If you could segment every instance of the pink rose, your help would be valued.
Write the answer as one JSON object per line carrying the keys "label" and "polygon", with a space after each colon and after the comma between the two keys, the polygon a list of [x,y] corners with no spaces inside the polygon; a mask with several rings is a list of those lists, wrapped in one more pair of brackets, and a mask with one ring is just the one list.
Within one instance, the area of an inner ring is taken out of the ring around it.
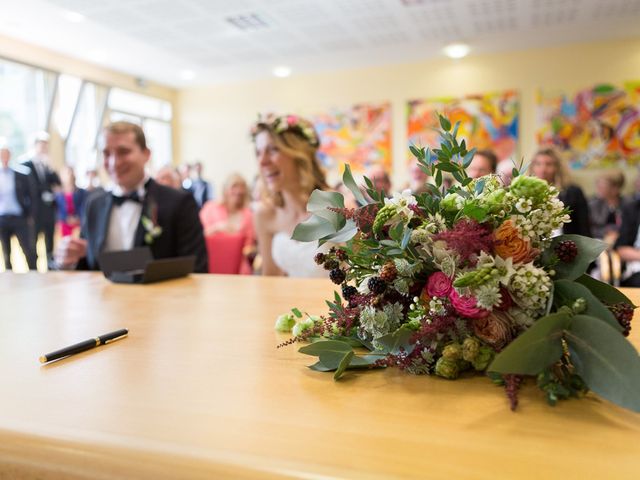
{"label": "pink rose", "polygon": [[477,306],[477,302],[474,297],[466,295],[460,296],[455,289],[451,289],[449,296],[451,303],[454,308],[461,316],[474,319],[486,317],[490,312]]}
{"label": "pink rose", "polygon": [[442,272],[434,272],[428,279],[427,284],[425,288],[427,293],[429,297],[436,297],[445,298],[449,295],[452,288],[452,282],[450,278]]}

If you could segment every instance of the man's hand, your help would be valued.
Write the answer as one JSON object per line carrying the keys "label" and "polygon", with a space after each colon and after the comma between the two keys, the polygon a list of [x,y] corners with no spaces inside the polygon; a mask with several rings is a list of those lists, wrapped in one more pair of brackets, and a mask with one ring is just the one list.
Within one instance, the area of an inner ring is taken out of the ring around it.
{"label": "man's hand", "polygon": [[62,269],[70,269],[75,268],[80,259],[86,256],[87,246],[87,240],[82,239],[69,236],[62,239],[55,253],[55,263]]}

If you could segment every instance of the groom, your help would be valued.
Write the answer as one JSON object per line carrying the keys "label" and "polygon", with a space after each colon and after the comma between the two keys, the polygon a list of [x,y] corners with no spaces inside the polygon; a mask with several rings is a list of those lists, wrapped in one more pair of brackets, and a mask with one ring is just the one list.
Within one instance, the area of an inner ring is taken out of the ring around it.
{"label": "groom", "polygon": [[154,258],[165,258],[189,255],[196,255],[195,272],[204,273],[208,272],[206,248],[196,203],[191,194],[160,185],[145,174],[145,166],[150,157],[150,151],[147,147],[144,132],[138,125],[126,122],[116,122],[105,128],[104,145],[104,165],[116,187],[111,192],[101,191],[90,195],[85,209],[80,238],[66,237],[56,253],[56,264],[63,269],[99,270],[98,255],[105,251],[127,250],[145,245],[150,247]]}

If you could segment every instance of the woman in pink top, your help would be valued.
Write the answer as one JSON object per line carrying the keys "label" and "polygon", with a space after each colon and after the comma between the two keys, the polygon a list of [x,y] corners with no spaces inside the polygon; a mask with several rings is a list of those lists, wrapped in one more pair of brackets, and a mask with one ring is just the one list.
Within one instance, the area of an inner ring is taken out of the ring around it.
{"label": "woman in pink top", "polygon": [[203,228],[209,256],[209,273],[246,274],[252,274],[250,259],[255,253],[256,243],[252,213],[249,207],[248,187],[243,177],[237,174],[232,174],[225,182],[222,195],[222,201],[218,203],[211,201],[206,202],[200,212],[200,217]]}

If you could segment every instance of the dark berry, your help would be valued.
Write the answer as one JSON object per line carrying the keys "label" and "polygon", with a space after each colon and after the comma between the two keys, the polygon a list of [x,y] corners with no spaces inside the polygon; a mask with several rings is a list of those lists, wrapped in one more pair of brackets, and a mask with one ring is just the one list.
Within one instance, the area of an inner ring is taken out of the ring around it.
{"label": "dark berry", "polygon": [[356,287],[348,285],[343,285],[342,288],[342,295],[344,299],[348,300],[358,293],[358,291]]}
{"label": "dark berry", "polygon": [[324,267],[325,270],[333,270],[338,268],[339,266],[339,262],[334,259],[327,259],[324,263],[323,267]]}
{"label": "dark berry", "polygon": [[344,261],[348,258],[347,256],[347,252],[343,249],[337,249],[335,253],[338,260],[343,261]]}
{"label": "dark berry", "polygon": [[323,253],[317,253],[314,257],[314,259],[315,263],[319,265],[323,264],[326,260],[326,255]]}
{"label": "dark berry", "polygon": [[368,287],[371,292],[375,294],[381,294],[385,291],[386,287],[386,282],[379,277],[373,277],[369,279],[368,283]]}
{"label": "dark berry", "polygon": [[380,278],[386,282],[392,282],[396,279],[397,275],[397,268],[393,262],[389,262],[384,265],[380,271]]}
{"label": "dark berry", "polygon": [[336,268],[331,270],[329,276],[332,282],[336,284],[341,284],[345,281],[346,277],[345,271],[339,268]]}
{"label": "dark berry", "polygon": [[634,311],[634,307],[629,304],[624,302],[620,302],[609,307],[609,308],[622,327],[624,337],[628,336],[631,330],[631,321],[633,317]]}
{"label": "dark berry", "polygon": [[573,261],[577,256],[578,252],[577,244],[573,241],[569,240],[565,240],[558,243],[555,247],[555,252],[561,262],[565,263],[569,263]]}

